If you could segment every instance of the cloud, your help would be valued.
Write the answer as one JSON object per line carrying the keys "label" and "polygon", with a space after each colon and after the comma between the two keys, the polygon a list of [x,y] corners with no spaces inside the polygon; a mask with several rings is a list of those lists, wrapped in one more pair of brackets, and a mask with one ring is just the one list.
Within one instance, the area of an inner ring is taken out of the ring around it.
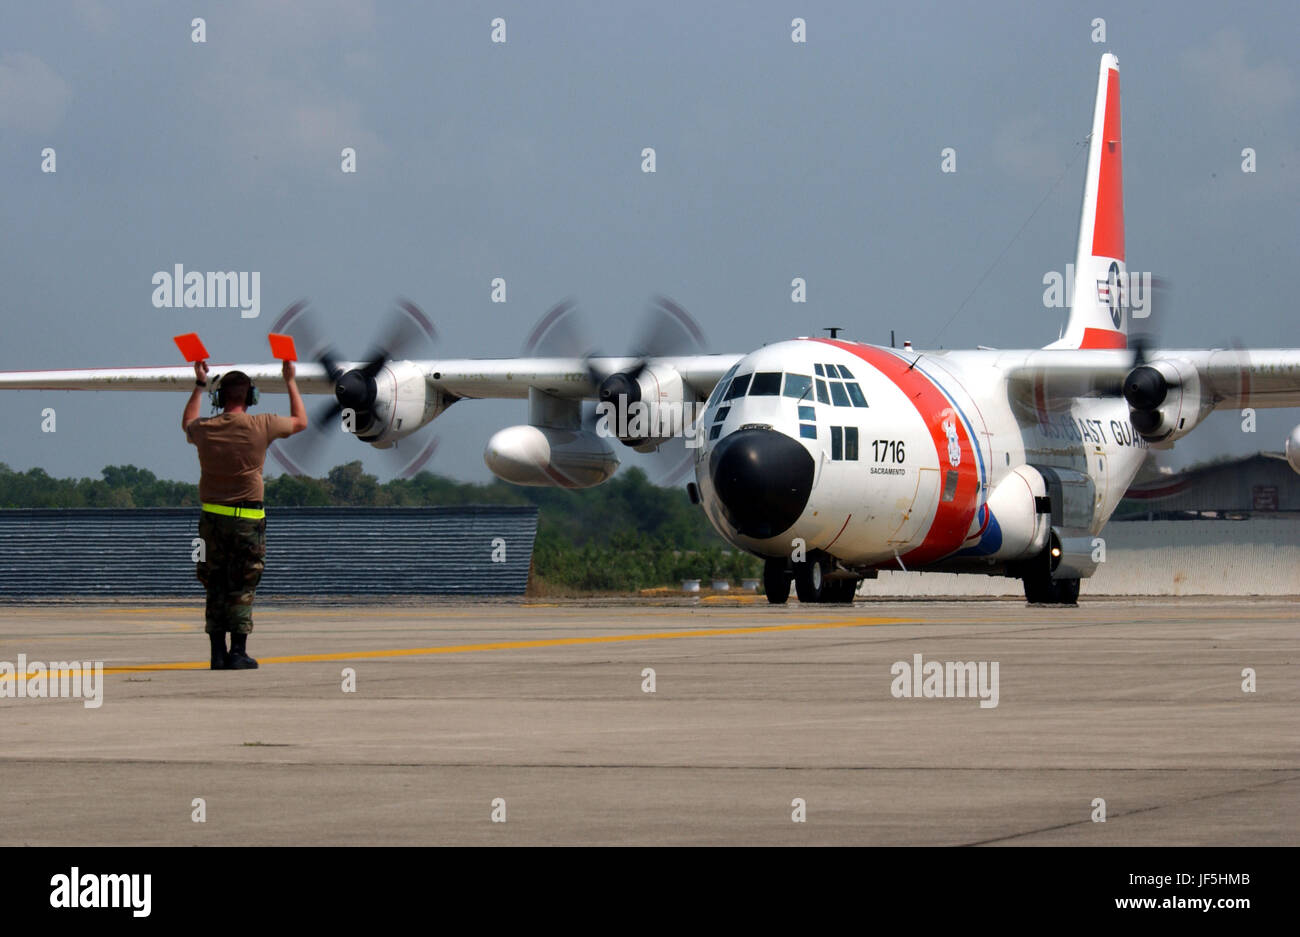
{"label": "cloud", "polygon": [[1249,60],[1244,39],[1237,30],[1222,30],[1212,37],[1207,47],[1190,49],[1182,55],[1183,68],[1203,89],[1209,101],[1216,109],[1255,119],[1271,117],[1285,111],[1297,97],[1297,81],[1290,68],[1278,61],[1253,63]]}
{"label": "cloud", "polygon": [[62,118],[71,99],[70,85],[39,58],[31,53],[19,52],[0,55],[0,128],[18,132],[47,133],[55,128]]}

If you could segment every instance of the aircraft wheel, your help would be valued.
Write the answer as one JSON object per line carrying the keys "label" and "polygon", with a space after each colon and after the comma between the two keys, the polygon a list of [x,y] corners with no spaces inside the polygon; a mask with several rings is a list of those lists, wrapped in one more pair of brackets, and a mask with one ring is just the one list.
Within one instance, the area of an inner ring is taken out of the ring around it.
{"label": "aircraft wheel", "polygon": [[1047,547],[1035,557],[1021,564],[1017,571],[1023,581],[1026,600],[1031,604],[1058,605],[1077,605],[1080,588],[1080,580],[1076,578],[1053,579],[1050,552],[1051,544],[1057,542],[1054,533]]}
{"label": "aircraft wheel", "polygon": [[1077,605],[1080,591],[1081,579],[1059,579],[1053,580],[1056,604],[1069,605]]}
{"label": "aircraft wheel", "polygon": [[1059,605],[1077,605],[1080,588],[1080,579],[1051,579],[1049,572],[1023,578],[1026,600],[1032,604]]}
{"label": "aircraft wheel", "polygon": [[787,565],[785,559],[769,559],[765,561],[763,576],[764,589],[769,604],[784,604],[788,601],[791,585],[791,576],[787,569]]}
{"label": "aircraft wheel", "polygon": [[801,603],[807,604],[823,602],[828,600],[822,564],[816,560],[795,563],[794,581],[797,595]]}
{"label": "aircraft wheel", "polygon": [[831,591],[825,600],[841,604],[852,604],[855,597],[858,580],[854,579],[840,579],[828,581],[825,587]]}
{"label": "aircraft wheel", "polygon": [[1050,578],[1042,575],[1028,576],[1023,577],[1024,594],[1027,602],[1031,604],[1048,604],[1051,600]]}

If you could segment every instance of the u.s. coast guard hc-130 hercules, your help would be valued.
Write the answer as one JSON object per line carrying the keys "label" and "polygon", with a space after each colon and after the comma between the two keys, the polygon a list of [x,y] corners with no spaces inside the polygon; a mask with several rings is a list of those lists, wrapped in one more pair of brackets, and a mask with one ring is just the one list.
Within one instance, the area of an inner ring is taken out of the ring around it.
{"label": "u.s. coast guard hc-130 hercules", "polygon": [[[494,434],[484,456],[494,474],[512,483],[583,488],[600,484],[616,472],[618,444],[652,451],[675,435],[663,415],[704,404],[702,418],[686,422],[695,475],[691,491],[723,538],[764,559],[768,600],[786,602],[792,580],[803,602],[851,601],[858,580],[889,568],[1021,577],[1031,602],[1072,603],[1097,564],[1096,537],[1136,475],[1150,445],[1168,447],[1216,409],[1300,406],[1300,350],[1172,350],[1129,347],[1118,60],[1102,56],[1090,141],[1069,318],[1061,338],[1042,349],[919,351],[826,338],[786,340],[741,355],[528,356],[505,359],[397,360],[387,351],[368,362],[339,362],[329,352],[298,370],[302,392],[332,394],[363,442],[387,449],[464,398],[528,398],[529,422]],[[190,390],[193,373],[189,367],[0,372],[0,389]],[[592,399],[650,415],[644,422],[590,424],[582,405]],[[283,390],[279,364],[243,364],[226,367],[243,371],[264,390]],[[1300,473],[1299,426],[1287,439],[1287,460]]]}

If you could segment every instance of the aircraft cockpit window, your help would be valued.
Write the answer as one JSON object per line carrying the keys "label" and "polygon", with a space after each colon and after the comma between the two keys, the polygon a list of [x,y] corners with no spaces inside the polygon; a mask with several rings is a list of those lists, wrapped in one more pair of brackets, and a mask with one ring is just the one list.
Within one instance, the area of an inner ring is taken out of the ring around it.
{"label": "aircraft cockpit window", "polygon": [[849,398],[844,389],[843,383],[836,381],[831,381],[829,384],[834,405],[846,407],[851,406]]}
{"label": "aircraft cockpit window", "polygon": [[744,396],[748,388],[752,375],[750,374],[738,375],[733,379],[730,386],[725,395],[724,400],[731,400]]}
{"label": "aircraft cockpit window", "polygon": [[838,369],[840,376],[847,380],[855,380],[853,375],[844,365],[838,365]]}
{"label": "aircraft cockpit window", "polygon": [[831,426],[830,430],[831,440],[831,461],[859,461],[859,431],[857,427],[847,427]]}
{"label": "aircraft cockpit window", "polygon": [[866,408],[868,404],[859,386],[856,382],[848,382],[845,386],[848,394],[851,399],[854,406]]}
{"label": "aircraft cockpit window", "polygon": [[782,376],[781,372],[759,372],[754,374],[749,391],[749,396],[776,396],[780,395]]}
{"label": "aircraft cockpit window", "polygon": [[816,379],[816,395],[819,403],[829,404],[830,400],[825,381],[821,379]]}
{"label": "aircraft cockpit window", "polygon": [[859,458],[859,432],[857,427],[844,427],[844,456],[846,461],[857,461]]}
{"label": "aircraft cockpit window", "polygon": [[811,378],[805,375],[791,374],[786,374],[783,396],[802,399],[810,395],[811,387]]}
{"label": "aircraft cockpit window", "polygon": [[738,368],[738,364],[732,366],[722,378],[715,386],[706,406],[711,407],[719,401],[724,391],[729,385],[729,383]]}
{"label": "aircraft cockpit window", "polygon": [[819,363],[814,365],[816,375],[821,376],[825,376],[824,366]]}

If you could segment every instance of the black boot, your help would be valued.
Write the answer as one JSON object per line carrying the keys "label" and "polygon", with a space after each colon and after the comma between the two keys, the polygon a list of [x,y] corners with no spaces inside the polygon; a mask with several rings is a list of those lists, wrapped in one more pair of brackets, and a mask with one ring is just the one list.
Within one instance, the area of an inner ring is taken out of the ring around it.
{"label": "black boot", "polygon": [[226,648],[226,636],[224,631],[210,632],[211,656],[210,670],[222,670],[229,669],[230,665],[229,655]]}
{"label": "black boot", "polygon": [[237,670],[250,669],[257,669],[259,665],[257,661],[248,656],[246,650],[247,634],[231,632],[231,644],[228,668]]}

